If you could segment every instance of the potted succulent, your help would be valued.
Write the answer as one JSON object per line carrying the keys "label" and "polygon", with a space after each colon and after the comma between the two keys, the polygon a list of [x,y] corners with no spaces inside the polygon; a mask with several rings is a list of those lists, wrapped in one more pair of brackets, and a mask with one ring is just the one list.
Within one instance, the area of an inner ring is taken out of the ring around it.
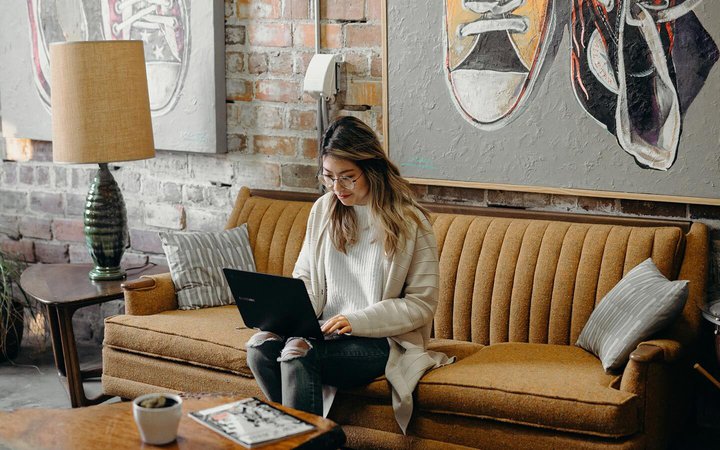
{"label": "potted succulent", "polygon": [[175,440],[177,436],[177,432],[182,413],[182,399],[178,395],[165,393],[151,393],[136,398],[133,402],[133,414],[143,442],[154,445],[163,445],[171,442]]}
{"label": "potted succulent", "polygon": [[24,331],[24,317],[25,307],[29,308],[30,314],[35,315],[28,298],[19,285],[19,279],[25,264],[0,252],[0,361],[16,358],[19,351]]}

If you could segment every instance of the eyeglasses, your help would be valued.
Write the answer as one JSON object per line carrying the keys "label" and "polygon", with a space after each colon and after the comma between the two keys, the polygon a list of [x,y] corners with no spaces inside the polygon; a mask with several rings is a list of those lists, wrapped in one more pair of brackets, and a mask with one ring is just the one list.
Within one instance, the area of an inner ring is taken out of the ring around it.
{"label": "eyeglasses", "polygon": [[318,174],[318,180],[328,189],[333,189],[335,181],[343,188],[349,190],[354,190],[357,180],[362,177],[362,173],[354,179],[346,176],[335,178],[326,175],[322,174]]}

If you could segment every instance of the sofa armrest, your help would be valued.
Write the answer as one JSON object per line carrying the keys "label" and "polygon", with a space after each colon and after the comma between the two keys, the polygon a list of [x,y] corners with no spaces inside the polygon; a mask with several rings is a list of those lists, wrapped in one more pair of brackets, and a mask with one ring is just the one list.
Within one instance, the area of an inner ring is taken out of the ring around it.
{"label": "sofa armrest", "polygon": [[671,431],[675,422],[679,422],[687,405],[688,391],[688,383],[681,381],[687,378],[681,375],[690,369],[686,366],[687,350],[680,342],[670,339],[657,339],[640,343],[633,352],[623,372],[620,382],[620,390],[626,392],[634,394],[639,398],[639,412],[645,433],[649,436],[657,436],[654,442],[650,442],[647,448],[655,448],[660,447],[663,440]]}
{"label": "sofa armrest", "polygon": [[620,390],[635,393],[642,396],[645,394],[645,387],[646,377],[651,363],[673,363],[679,360],[682,355],[682,346],[679,342],[668,339],[659,339],[641,342],[631,354],[630,359],[622,374]]}
{"label": "sofa armrest", "polygon": [[177,309],[178,305],[174,284],[169,273],[162,274],[143,276],[136,280],[130,281],[122,284],[122,288],[124,293],[126,314],[133,315],[150,315],[159,313],[165,311]]}
{"label": "sofa armrest", "polygon": [[630,359],[640,363],[644,363],[657,361],[674,362],[680,359],[682,352],[682,347],[680,343],[676,341],[668,339],[659,339],[641,342],[636,349],[630,354]]}
{"label": "sofa armrest", "polygon": [[653,346],[640,346],[630,354],[630,360],[640,363],[645,363],[662,361],[664,358],[663,352],[661,348]]}

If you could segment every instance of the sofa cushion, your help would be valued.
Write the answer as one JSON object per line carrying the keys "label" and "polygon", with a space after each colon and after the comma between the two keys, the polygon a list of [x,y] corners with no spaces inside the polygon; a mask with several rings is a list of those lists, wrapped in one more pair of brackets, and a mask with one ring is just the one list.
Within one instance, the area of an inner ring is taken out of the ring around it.
{"label": "sofa cushion", "polygon": [[103,393],[130,399],[147,393],[173,391],[171,392],[234,393],[244,396],[263,396],[261,391],[254,379],[239,375],[204,367],[118,350],[108,347],[103,347],[103,372],[102,377]]}
{"label": "sofa cushion", "polygon": [[636,395],[614,389],[617,377],[605,373],[598,358],[576,346],[518,343],[503,343],[489,346],[453,364],[430,371],[420,380],[417,390],[416,408],[422,411],[445,414],[456,414],[550,429],[607,437],[623,437],[639,431],[638,416],[638,399]]}
{"label": "sofa cushion", "polygon": [[601,360],[605,371],[617,371],[627,364],[630,354],[639,343],[671,324],[684,309],[688,293],[688,280],[669,281],[657,268],[651,259],[647,259],[629,272],[602,300],[593,312],[578,339],[577,345],[598,356]]}
{"label": "sofa cushion", "polygon": [[244,326],[236,305],[190,311],[176,310],[145,316],[119,315],[106,319],[104,345],[116,349],[206,367],[250,377],[252,376],[246,362],[245,342],[256,332]]}
{"label": "sofa cushion", "polygon": [[430,339],[428,346],[428,350],[444,353],[449,357],[455,357],[457,362],[475,353],[484,347],[483,345],[475,343],[464,341],[449,339]]}
{"label": "sofa cushion", "polygon": [[247,224],[241,226],[220,232],[161,232],[160,237],[174,284],[176,288],[179,309],[193,309],[226,305],[235,303],[221,269],[226,267],[250,271],[255,271],[255,265],[248,235]]}
{"label": "sofa cushion", "polygon": [[[428,345],[428,350],[445,353],[449,357],[456,357],[456,361],[461,360],[475,353],[484,347],[482,345],[468,342],[448,339],[431,339]],[[347,394],[354,396],[366,398],[372,398],[387,402],[389,406],[391,395],[390,387],[385,375],[379,377],[367,385],[349,389],[344,389],[340,391],[340,395]]]}

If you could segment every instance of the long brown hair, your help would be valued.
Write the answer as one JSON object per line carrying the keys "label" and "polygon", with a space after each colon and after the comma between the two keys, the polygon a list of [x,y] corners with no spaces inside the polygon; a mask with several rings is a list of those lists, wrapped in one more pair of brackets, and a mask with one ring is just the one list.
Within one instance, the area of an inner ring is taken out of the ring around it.
{"label": "long brown hair", "polygon": [[[411,219],[419,228],[423,226],[422,220],[417,214],[415,208],[429,218],[429,212],[416,202],[408,182],[401,176],[397,166],[388,159],[374,131],[359,119],[351,116],[337,118],[328,128],[323,137],[321,151],[319,155],[319,170],[323,171],[323,161],[326,155],[354,162],[361,170],[366,177],[369,186],[370,212],[384,232],[384,248],[386,255],[393,256],[403,239],[409,238]],[[353,208],[344,205],[333,195],[330,206],[331,238],[334,245],[339,251],[345,253],[348,246],[357,242],[357,223]]]}

